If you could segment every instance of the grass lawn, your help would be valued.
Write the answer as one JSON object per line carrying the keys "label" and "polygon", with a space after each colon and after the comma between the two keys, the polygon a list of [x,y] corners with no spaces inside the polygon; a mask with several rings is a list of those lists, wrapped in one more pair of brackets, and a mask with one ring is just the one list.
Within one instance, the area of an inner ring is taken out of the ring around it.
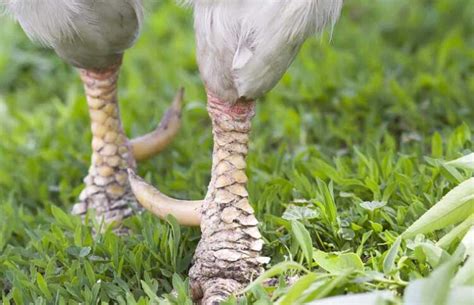
{"label": "grass lawn", "polygon": [[[249,288],[242,304],[298,304],[330,296],[388,290],[396,294],[393,303],[404,304],[448,304],[449,289],[465,289],[456,295],[473,296],[474,270],[459,267],[459,242],[466,230],[458,227],[452,239],[441,246],[435,243],[455,226],[449,223],[435,231],[402,240],[396,238],[448,192],[473,176],[474,164],[449,165],[444,162],[472,154],[474,150],[474,2],[469,0],[352,0],[347,3],[330,39],[330,32],[308,42],[291,68],[276,88],[258,103],[249,153],[249,192],[265,240],[264,255],[272,258],[267,270],[281,281],[276,287],[264,288],[257,283]],[[78,196],[89,165],[91,137],[86,102],[77,73],[52,53],[30,43],[18,26],[2,16],[0,22],[0,296],[6,304],[191,304],[187,291],[187,271],[200,234],[198,229],[179,227],[173,219],[161,221],[145,212],[126,221],[133,233],[127,237],[118,237],[109,231],[93,238],[91,231],[95,224],[82,225],[79,219],[67,215]],[[120,98],[125,127],[129,135],[138,135],[153,129],[180,86],[187,88],[182,130],[171,147],[155,158],[139,165],[139,173],[166,193],[179,198],[199,199],[204,196],[210,176],[212,139],[204,92],[195,61],[191,13],[166,0],[150,6],[144,31],[137,45],[127,53],[120,82]],[[284,278],[302,276],[296,284],[286,288]],[[467,279],[453,280],[459,269]],[[472,200],[464,218],[473,213]],[[474,188],[464,190],[473,195]]]}

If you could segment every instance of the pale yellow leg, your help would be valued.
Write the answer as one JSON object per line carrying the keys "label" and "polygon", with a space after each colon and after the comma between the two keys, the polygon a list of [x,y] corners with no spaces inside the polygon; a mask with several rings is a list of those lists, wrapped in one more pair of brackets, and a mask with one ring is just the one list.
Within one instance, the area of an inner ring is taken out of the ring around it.
{"label": "pale yellow leg", "polygon": [[79,202],[73,207],[72,214],[83,215],[90,209],[94,209],[98,220],[107,222],[120,221],[132,214],[135,200],[128,182],[127,169],[137,167],[131,152],[131,147],[122,127],[117,99],[117,83],[120,65],[118,65],[106,70],[100,71],[80,70],[80,75],[84,84],[91,121],[92,139],[92,162],[87,176],[84,180],[85,186],[79,198]]}
{"label": "pale yellow leg", "polygon": [[130,182],[140,204],[161,218],[172,215],[183,225],[201,225],[202,236],[194,257],[193,265],[190,271],[190,281],[193,298],[204,305],[218,304],[231,294],[237,293],[262,271],[264,264],[268,263],[268,258],[261,256],[263,241],[258,228],[258,222],[249,201],[247,189],[246,161],[251,123],[255,105],[254,101],[240,100],[232,104],[219,100],[209,93],[208,98],[208,111],[213,124],[214,145],[211,180],[205,200],[201,201],[189,201],[177,200],[167,197],[138,177],[130,169]]}
{"label": "pale yellow leg", "polygon": [[109,223],[114,221],[119,222],[133,214],[134,209],[138,207],[129,183],[127,170],[136,168],[136,160],[147,159],[163,150],[172,140],[180,127],[183,90],[180,90],[174,101],[172,106],[167,112],[156,130],[135,140],[129,141],[125,134],[122,126],[117,98],[117,82],[120,69],[120,63],[108,69],[98,71],[88,70],[80,70],[80,75],[84,85],[91,120],[92,140],[92,154],[91,165],[87,176],[84,180],[85,186],[79,197],[79,201],[72,209],[72,214],[84,216],[89,209],[94,209],[98,221]]}
{"label": "pale yellow leg", "polygon": [[209,94],[208,101],[208,111],[213,124],[214,145],[213,156],[212,175],[206,198],[201,211],[201,227],[202,235],[194,257],[193,266],[190,271],[191,288],[195,300],[200,300],[203,305],[218,304],[230,295],[239,291],[261,272],[263,264],[268,260],[260,256],[263,245],[263,240],[258,228],[258,221],[250,204],[247,190],[246,161],[251,123],[254,112],[255,102],[244,100],[229,104],[218,99]]}

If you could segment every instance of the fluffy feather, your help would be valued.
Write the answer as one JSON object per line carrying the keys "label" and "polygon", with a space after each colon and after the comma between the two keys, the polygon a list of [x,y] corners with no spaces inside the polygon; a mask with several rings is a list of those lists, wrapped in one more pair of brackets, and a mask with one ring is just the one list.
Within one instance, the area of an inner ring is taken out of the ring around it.
{"label": "fluffy feather", "polygon": [[133,44],[139,32],[143,18],[143,9],[141,0],[6,0],[5,4],[7,13],[11,14],[20,24],[26,33],[31,39],[54,49],[60,56],[73,65],[83,68],[103,68],[117,61],[123,52]]}
{"label": "fluffy feather", "polygon": [[273,88],[291,64],[303,43],[311,36],[319,32],[328,24],[334,25],[340,13],[342,5],[342,0],[203,0],[185,0],[184,3],[194,6],[195,16],[195,24],[200,70],[207,87],[221,98],[231,102],[240,97],[256,99]]}
{"label": "fluffy feather", "polygon": [[90,14],[87,14],[88,8],[78,0],[72,0],[68,1],[60,0],[7,0],[5,4],[6,12],[14,17],[20,24],[29,38],[42,44],[49,47],[53,47],[56,41],[70,39],[77,33],[77,27],[73,21],[76,15],[82,15],[86,20]]}

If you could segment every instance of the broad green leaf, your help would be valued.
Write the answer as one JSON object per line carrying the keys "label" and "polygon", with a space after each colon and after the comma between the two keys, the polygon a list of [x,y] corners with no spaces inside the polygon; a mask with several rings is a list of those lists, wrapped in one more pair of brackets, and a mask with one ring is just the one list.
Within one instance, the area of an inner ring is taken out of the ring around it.
{"label": "broad green leaf", "polygon": [[319,192],[321,193],[323,201],[322,206],[323,206],[326,213],[326,216],[331,224],[335,226],[337,223],[337,208],[334,200],[333,183],[332,181],[328,184],[319,179],[317,179],[318,189],[319,187]]}
{"label": "broad green leaf", "polygon": [[402,238],[399,236],[392,245],[384,259],[383,264],[383,269],[385,274],[388,274],[392,272],[394,268],[395,264],[395,260],[397,256],[400,246]]}
{"label": "broad green leaf", "polygon": [[389,291],[379,291],[375,292],[366,293],[358,294],[352,294],[341,296],[327,298],[311,302],[305,304],[310,305],[376,305],[385,304],[382,302],[393,300],[394,298],[393,292]]}
{"label": "broad green leaf", "polygon": [[433,271],[428,278],[412,281],[405,290],[404,301],[403,305],[452,305],[447,303],[448,297],[450,290],[451,279],[453,278],[458,262],[454,260],[452,260],[444,264]]}
{"label": "broad green leaf", "polygon": [[352,270],[358,270],[362,271],[364,269],[364,265],[360,258],[357,254],[353,253],[328,253],[321,251],[317,250],[314,254],[314,261],[322,268],[330,273],[337,274],[345,272]]}
{"label": "broad green leaf", "polygon": [[305,275],[299,279],[296,283],[294,283],[286,293],[284,297],[279,300],[278,305],[291,305],[298,304],[297,300],[301,298],[308,287],[316,281],[319,276],[314,273],[310,273]]}
{"label": "broad green leaf", "polygon": [[340,286],[344,285],[348,280],[349,277],[352,272],[350,270],[345,272],[341,273],[334,277],[327,280],[322,281],[315,283],[315,287],[311,290],[305,298],[304,301],[305,304],[310,301],[326,297],[328,295],[333,292],[333,290]]}
{"label": "broad green leaf", "polygon": [[474,213],[467,218],[467,219],[457,226],[444,236],[437,242],[437,245],[445,249],[449,247],[455,240],[461,240],[464,236],[474,224]]}
{"label": "broad green leaf", "polygon": [[366,201],[361,203],[360,202],[360,206],[365,209],[370,211],[374,211],[383,207],[386,206],[387,203],[386,202],[376,201]]}
{"label": "broad green leaf", "polygon": [[401,235],[405,238],[410,238],[420,233],[431,232],[462,221],[473,214],[474,196],[474,178],[470,178],[459,185],[446,194],[442,199],[423,215]]}
{"label": "broad green leaf", "polygon": [[467,257],[473,257],[474,255],[474,227],[471,227],[464,237],[461,241],[456,250],[454,256],[459,257],[463,260]]}
{"label": "broad green leaf", "polygon": [[89,261],[85,260],[83,263],[86,275],[88,279],[90,285],[92,285],[96,282],[96,278],[93,267]]}
{"label": "broad green leaf", "polygon": [[450,291],[446,305],[471,305],[473,304],[474,296],[474,286],[464,286],[460,287],[455,287]]}
{"label": "broad green leaf", "polygon": [[309,269],[308,271],[304,266],[295,262],[290,261],[286,261],[278,264],[266,271],[262,274],[245,288],[243,291],[243,293],[247,292],[251,290],[255,287],[261,284],[266,280],[280,275],[290,270],[304,271],[305,273],[309,273]]}
{"label": "broad green leaf", "polygon": [[461,268],[460,268],[452,281],[452,285],[453,287],[466,285],[474,286],[474,257],[469,257]]}
{"label": "broad green leaf", "polygon": [[446,251],[439,247],[431,243],[427,242],[422,242],[417,245],[417,249],[418,248],[422,251],[425,256],[428,263],[434,268],[435,268],[439,265],[447,261],[451,256]]}
{"label": "broad green leaf", "polygon": [[309,232],[302,223],[301,223],[297,221],[293,221],[291,222],[292,232],[293,234],[298,243],[298,244],[302,250],[303,253],[308,264],[308,266],[312,266],[313,256],[313,249],[312,240]]}
{"label": "broad green leaf", "polygon": [[142,286],[143,290],[149,298],[153,301],[158,301],[159,303],[159,299],[156,294],[153,290],[145,281],[142,280],[140,281]]}
{"label": "broad green leaf", "polygon": [[287,209],[285,211],[282,216],[283,219],[288,220],[296,220],[313,219],[318,217],[319,215],[318,211],[315,210],[308,207],[304,206],[289,205]]}
{"label": "broad green leaf", "polygon": [[474,153],[471,153],[471,154],[464,156],[455,160],[450,161],[445,163],[445,164],[453,166],[459,168],[471,170],[474,170]]}
{"label": "broad green leaf", "polygon": [[91,250],[91,247],[83,247],[71,246],[66,249],[66,251],[67,253],[75,257],[81,258],[85,257],[90,254]]}
{"label": "broad green leaf", "polygon": [[45,280],[42,275],[38,272],[36,277],[37,283],[39,288],[43,294],[49,301],[52,300],[53,297],[51,293]]}
{"label": "broad green leaf", "polygon": [[80,258],[81,256],[81,258],[85,257],[90,254],[91,250],[91,247],[85,247],[81,248],[79,255]]}
{"label": "broad green leaf", "polygon": [[129,305],[136,305],[137,303],[133,295],[129,292],[127,292],[126,297],[126,304]]}
{"label": "broad green leaf", "polygon": [[16,305],[17,304],[24,304],[24,300],[23,295],[21,290],[15,287],[13,287],[12,291],[13,299]]}
{"label": "broad green leaf", "polygon": [[455,184],[461,184],[464,179],[463,175],[458,171],[458,169],[453,166],[446,164],[442,164],[441,167],[441,171],[442,175],[452,183]]}
{"label": "broad green leaf", "polygon": [[436,158],[441,158],[443,155],[443,141],[441,135],[437,132],[435,132],[432,138],[431,145],[431,152],[433,157]]}
{"label": "broad green leaf", "polygon": [[187,281],[183,281],[179,275],[175,273],[172,278],[172,282],[175,294],[177,298],[177,302],[178,304],[187,305],[191,305],[193,304],[189,298],[188,295],[188,285]]}
{"label": "broad green leaf", "polygon": [[383,231],[383,226],[380,224],[376,222],[370,221],[371,226],[372,228],[375,232],[379,233]]}
{"label": "broad green leaf", "polygon": [[51,206],[51,211],[53,215],[53,216],[58,223],[64,227],[69,228],[67,229],[74,230],[77,226],[81,225],[75,221],[73,217],[67,214],[62,210],[59,208],[55,206]]}
{"label": "broad green leaf", "polygon": [[103,287],[105,292],[109,295],[117,295],[120,293],[120,289],[114,285],[108,283],[104,283],[96,282],[92,287],[91,293],[93,302],[90,303],[92,304],[96,304],[99,299],[99,293],[102,287]]}

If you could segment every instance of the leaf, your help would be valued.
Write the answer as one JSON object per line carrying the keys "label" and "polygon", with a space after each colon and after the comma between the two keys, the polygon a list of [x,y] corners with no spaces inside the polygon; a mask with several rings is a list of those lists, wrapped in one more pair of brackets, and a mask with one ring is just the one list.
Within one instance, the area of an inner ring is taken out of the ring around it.
{"label": "leaf", "polygon": [[373,230],[378,233],[379,233],[383,231],[383,226],[381,224],[371,221],[369,221]]}
{"label": "leaf", "polygon": [[333,186],[333,182],[331,181],[328,186],[326,183],[319,179],[317,179],[318,189],[319,187],[319,192],[322,193],[323,202],[322,206],[326,212],[326,216],[331,225],[336,226],[337,224],[337,209],[334,198]]}
{"label": "leaf", "polygon": [[428,263],[434,268],[438,267],[441,264],[445,262],[451,257],[446,251],[439,247],[431,243],[427,242],[423,242],[418,244],[416,248],[420,249],[423,253],[425,256]]}
{"label": "leaf", "polygon": [[292,232],[298,244],[302,250],[309,267],[310,266],[311,267],[313,259],[313,249],[312,240],[309,232],[302,223],[301,223],[297,221],[293,221],[291,222]]}
{"label": "leaf", "polygon": [[443,198],[423,215],[402,234],[403,238],[410,238],[418,234],[429,232],[444,228],[449,225],[463,221],[473,213],[474,195],[474,178],[470,178],[459,185],[446,194]]}
{"label": "leaf", "polygon": [[461,305],[473,305],[474,287],[472,286],[464,286],[462,287],[456,287],[451,290],[449,294],[447,303],[445,304],[452,305],[450,304]]}
{"label": "leaf", "polygon": [[51,206],[51,211],[53,216],[58,223],[62,226],[67,228],[71,230],[75,230],[75,229],[79,224],[75,221],[73,220],[74,218],[67,214],[62,210],[59,208],[55,206]]}
{"label": "leaf", "polygon": [[92,267],[91,263],[86,260],[85,260],[83,264],[87,278],[89,282],[89,285],[93,285],[96,281],[96,278],[93,267]]}
{"label": "leaf", "polygon": [[474,257],[469,257],[461,268],[460,268],[452,281],[452,286],[460,286],[467,285],[474,286]]}
{"label": "leaf", "polygon": [[462,260],[463,260],[467,257],[474,257],[474,226],[469,229],[469,230],[461,241],[456,250],[454,254],[454,256],[458,257]]}
{"label": "leaf", "polygon": [[306,297],[304,301],[305,304],[310,301],[317,299],[323,298],[332,293],[334,289],[343,285],[346,283],[352,271],[347,271],[337,275],[336,277],[332,278],[321,283],[316,283],[315,287]]}
{"label": "leaf", "polygon": [[454,167],[446,164],[442,164],[441,167],[441,171],[442,175],[452,183],[455,184],[460,184],[464,179],[463,175]]}
{"label": "leaf", "polygon": [[319,215],[318,211],[315,210],[308,207],[304,206],[289,205],[285,211],[282,216],[283,219],[288,220],[298,220],[313,219],[318,217]]}
{"label": "leaf", "polygon": [[457,260],[451,260],[433,271],[428,278],[412,281],[405,290],[404,301],[403,305],[452,305],[447,303],[450,288],[450,284],[457,266]]}
{"label": "leaf", "polygon": [[343,254],[327,253],[319,250],[314,252],[314,261],[322,268],[330,273],[337,274],[349,271],[356,270],[364,270],[364,265],[360,258],[357,254],[353,253],[341,253]]}
{"label": "leaf", "polygon": [[443,143],[441,135],[437,132],[435,132],[432,138],[431,145],[431,153],[434,158],[441,158],[443,155]]}
{"label": "leaf", "polygon": [[66,252],[74,257],[83,258],[90,254],[91,250],[91,247],[83,247],[71,246],[66,249]]}
{"label": "leaf", "polygon": [[437,242],[437,246],[446,249],[457,239],[462,240],[463,236],[467,233],[470,228],[470,227],[474,226],[474,214],[470,215],[467,219],[457,226],[444,236]]}
{"label": "leaf", "polygon": [[384,259],[383,264],[383,269],[385,274],[389,274],[394,270],[395,262],[400,246],[402,238],[399,236],[392,245]]}
{"label": "leaf", "polygon": [[15,287],[13,287],[12,291],[13,299],[16,305],[17,304],[23,304],[26,303],[22,300],[24,299],[21,290]]}
{"label": "leaf", "polygon": [[307,288],[317,280],[318,275],[314,273],[310,273],[303,276],[295,283],[294,283],[286,293],[283,298],[281,298],[277,304],[280,305],[290,305],[297,304],[297,300],[302,297]]}
{"label": "leaf", "polygon": [[176,293],[178,296],[182,296],[187,294],[187,286],[185,282],[181,279],[179,275],[175,273],[174,275],[173,273],[172,281],[173,287],[176,292]]}
{"label": "leaf", "polygon": [[464,156],[455,160],[450,161],[445,163],[445,164],[450,165],[457,168],[465,169],[470,170],[474,170],[474,153],[471,153],[471,154]]}
{"label": "leaf", "polygon": [[79,253],[79,257],[83,258],[84,257],[85,257],[90,254],[91,250],[91,247],[85,247],[81,248],[81,249]]}
{"label": "leaf", "polygon": [[379,209],[385,206],[386,206],[387,203],[386,202],[376,201],[365,201],[361,203],[360,202],[360,206],[365,209],[371,211],[375,211],[373,210]]}
{"label": "leaf", "polygon": [[36,279],[39,288],[48,301],[52,300],[53,297],[43,276],[39,273],[37,273]]}
{"label": "leaf", "polygon": [[159,302],[159,299],[155,292],[153,290],[145,281],[142,280],[140,281],[142,286],[143,290],[145,293],[150,299],[150,300]]}
{"label": "leaf", "polygon": [[243,293],[247,292],[251,290],[255,287],[261,284],[266,280],[282,274],[288,271],[289,270],[294,270],[303,271],[309,274],[309,270],[308,270],[303,266],[302,265],[292,261],[285,261],[274,266],[262,274],[245,288],[242,292]]}
{"label": "leaf", "polygon": [[352,294],[341,296],[327,298],[316,301],[311,302],[305,304],[310,305],[374,305],[385,304],[384,301],[390,301],[394,299],[394,294],[390,291],[378,291],[376,292],[365,293],[357,294]]}

